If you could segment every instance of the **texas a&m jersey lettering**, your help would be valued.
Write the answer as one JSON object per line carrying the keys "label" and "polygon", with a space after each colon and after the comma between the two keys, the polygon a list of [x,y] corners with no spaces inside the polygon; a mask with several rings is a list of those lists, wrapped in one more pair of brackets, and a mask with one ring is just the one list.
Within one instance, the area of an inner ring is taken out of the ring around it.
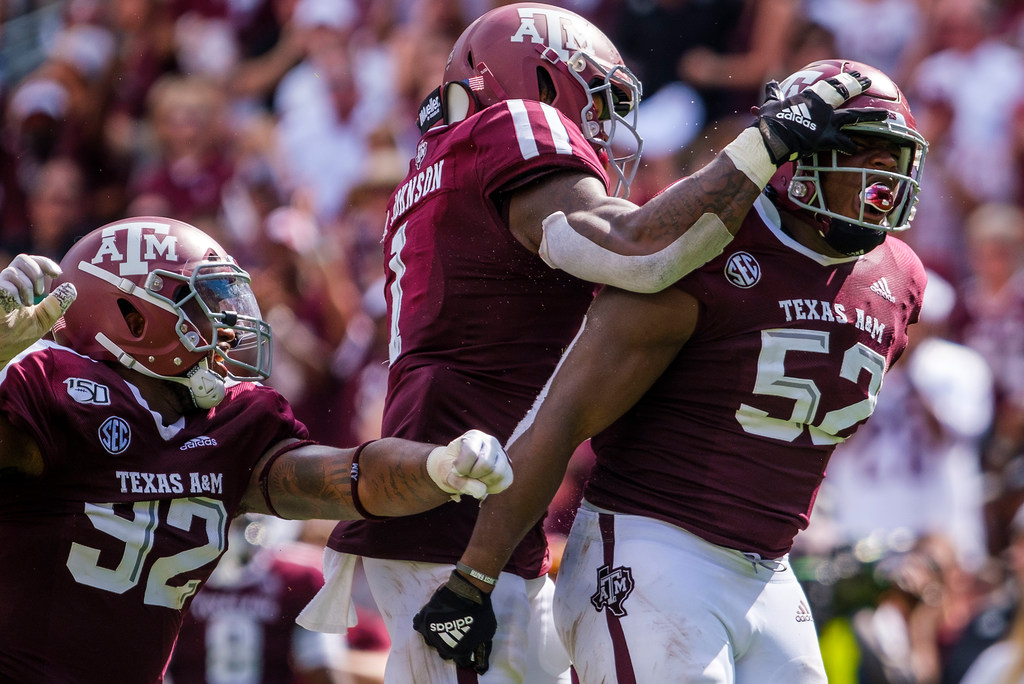
{"label": "texas a&m jersey lettering", "polygon": [[117,470],[115,474],[122,493],[157,494],[179,494],[183,493],[198,494],[210,493],[215,494],[223,494],[224,473],[153,473]]}

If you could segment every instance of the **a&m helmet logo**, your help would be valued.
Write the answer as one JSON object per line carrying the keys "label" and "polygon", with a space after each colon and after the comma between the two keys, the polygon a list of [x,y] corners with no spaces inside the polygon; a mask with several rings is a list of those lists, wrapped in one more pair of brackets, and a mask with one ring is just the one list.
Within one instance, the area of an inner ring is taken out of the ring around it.
{"label": "a&m helmet logo", "polygon": [[127,222],[105,227],[102,232],[100,245],[89,262],[94,265],[109,262],[117,263],[119,276],[143,275],[149,273],[147,262],[162,258],[168,261],[178,261],[176,236],[168,234],[170,228],[169,224],[148,220]]}
{"label": "a&m helmet logo", "polygon": [[127,422],[120,417],[112,416],[103,422],[98,431],[99,440],[104,449],[114,456],[122,453],[127,449],[130,444],[131,438],[131,431]]}
{"label": "a&m helmet logo", "polygon": [[756,259],[749,252],[739,251],[728,258],[724,270],[724,274],[728,281],[735,286],[743,289],[747,289],[757,284],[761,277],[761,268]]}
{"label": "a&m helmet logo", "polygon": [[[557,9],[549,9],[534,7],[519,8],[520,25],[516,33],[511,36],[511,42],[521,43],[526,41],[544,45],[555,53],[562,62],[568,62],[570,56],[580,50],[590,53],[593,49],[584,31],[577,27],[573,16]],[[548,40],[546,44],[536,25],[538,20],[546,22]]]}

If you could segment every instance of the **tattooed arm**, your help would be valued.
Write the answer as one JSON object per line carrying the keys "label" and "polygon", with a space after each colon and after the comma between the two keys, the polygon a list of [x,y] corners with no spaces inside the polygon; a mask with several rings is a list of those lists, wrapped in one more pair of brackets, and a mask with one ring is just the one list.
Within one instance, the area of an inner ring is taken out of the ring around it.
{"label": "tattooed arm", "polygon": [[544,231],[543,224],[556,208],[561,211],[575,230],[600,246],[624,255],[647,254],[667,246],[690,228],[705,213],[717,215],[733,235],[761,190],[733,165],[727,156],[720,154],[709,164],[693,174],[674,183],[644,204],[638,205],[628,200],[609,196],[602,182],[594,176],[576,172],[568,172],[549,175],[515,193],[510,200],[510,228],[519,241],[536,253],[540,249]]}
{"label": "tattooed arm", "polygon": [[[380,439],[367,444],[359,454],[358,497],[363,510],[374,516],[400,516],[423,512],[464,494],[480,498],[504,490],[512,481],[511,466],[505,453],[495,438],[472,429],[443,447],[395,438]],[[355,519],[363,517],[353,498],[352,463],[358,449],[340,449],[317,444],[299,443],[294,439],[271,448],[257,464],[242,503],[242,511],[272,514],[289,519]]]}
{"label": "tattooed arm", "polygon": [[620,288],[637,291],[658,291],[718,255],[734,236],[761,189],[723,153],[702,169],[670,186],[643,205],[608,196],[600,179],[583,173],[556,173],[515,191],[509,198],[509,228],[523,245],[540,255],[547,263],[586,280],[612,284]]}
{"label": "tattooed arm", "polygon": [[[820,81],[785,99],[776,81],[766,84],[764,103],[751,110],[756,118],[703,169],[671,185],[642,206],[608,197],[604,185],[596,177],[578,173],[543,177],[531,185],[512,189],[508,200],[510,230],[526,246],[536,252],[549,265],[589,281],[605,283],[636,292],[657,292],[719,255],[735,235],[753,202],[782,165],[823,149],[853,150],[852,143],[840,130],[845,126],[864,121],[881,121],[887,116],[883,109],[835,110],[870,87],[870,80],[853,71]],[[785,108],[798,106],[809,113],[807,119],[792,120],[783,115]]]}

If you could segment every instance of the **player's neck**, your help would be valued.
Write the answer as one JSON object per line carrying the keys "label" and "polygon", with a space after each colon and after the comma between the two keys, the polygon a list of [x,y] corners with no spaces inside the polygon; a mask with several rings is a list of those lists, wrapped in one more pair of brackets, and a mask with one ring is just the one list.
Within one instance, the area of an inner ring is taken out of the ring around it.
{"label": "player's neck", "polygon": [[137,388],[150,409],[160,415],[164,425],[169,425],[177,421],[185,414],[195,410],[187,388],[181,385],[156,378],[149,377],[121,366],[113,366],[116,372]]}
{"label": "player's neck", "polygon": [[817,225],[813,221],[804,220],[802,216],[791,213],[782,213],[782,227],[785,233],[805,247],[825,256],[839,258],[847,256],[831,247],[821,234]]}

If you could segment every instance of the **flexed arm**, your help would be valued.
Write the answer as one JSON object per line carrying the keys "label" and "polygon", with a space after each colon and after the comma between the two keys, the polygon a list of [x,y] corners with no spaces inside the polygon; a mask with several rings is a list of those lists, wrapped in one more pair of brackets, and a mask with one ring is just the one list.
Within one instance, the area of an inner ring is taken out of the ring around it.
{"label": "flexed arm", "polygon": [[[516,191],[510,199],[510,228],[520,242],[540,255],[548,265],[589,281],[608,284],[636,292],[658,292],[721,253],[738,230],[747,212],[780,165],[822,149],[851,150],[853,144],[841,129],[849,124],[885,119],[886,111],[879,109],[837,109],[869,87],[871,81],[852,71],[825,79],[783,100],[777,82],[767,84],[765,101],[753,110],[754,122],[700,171],[671,185],[642,206],[609,196],[600,180],[582,173],[566,173],[548,177]],[[791,108],[802,113],[794,117]]]}

